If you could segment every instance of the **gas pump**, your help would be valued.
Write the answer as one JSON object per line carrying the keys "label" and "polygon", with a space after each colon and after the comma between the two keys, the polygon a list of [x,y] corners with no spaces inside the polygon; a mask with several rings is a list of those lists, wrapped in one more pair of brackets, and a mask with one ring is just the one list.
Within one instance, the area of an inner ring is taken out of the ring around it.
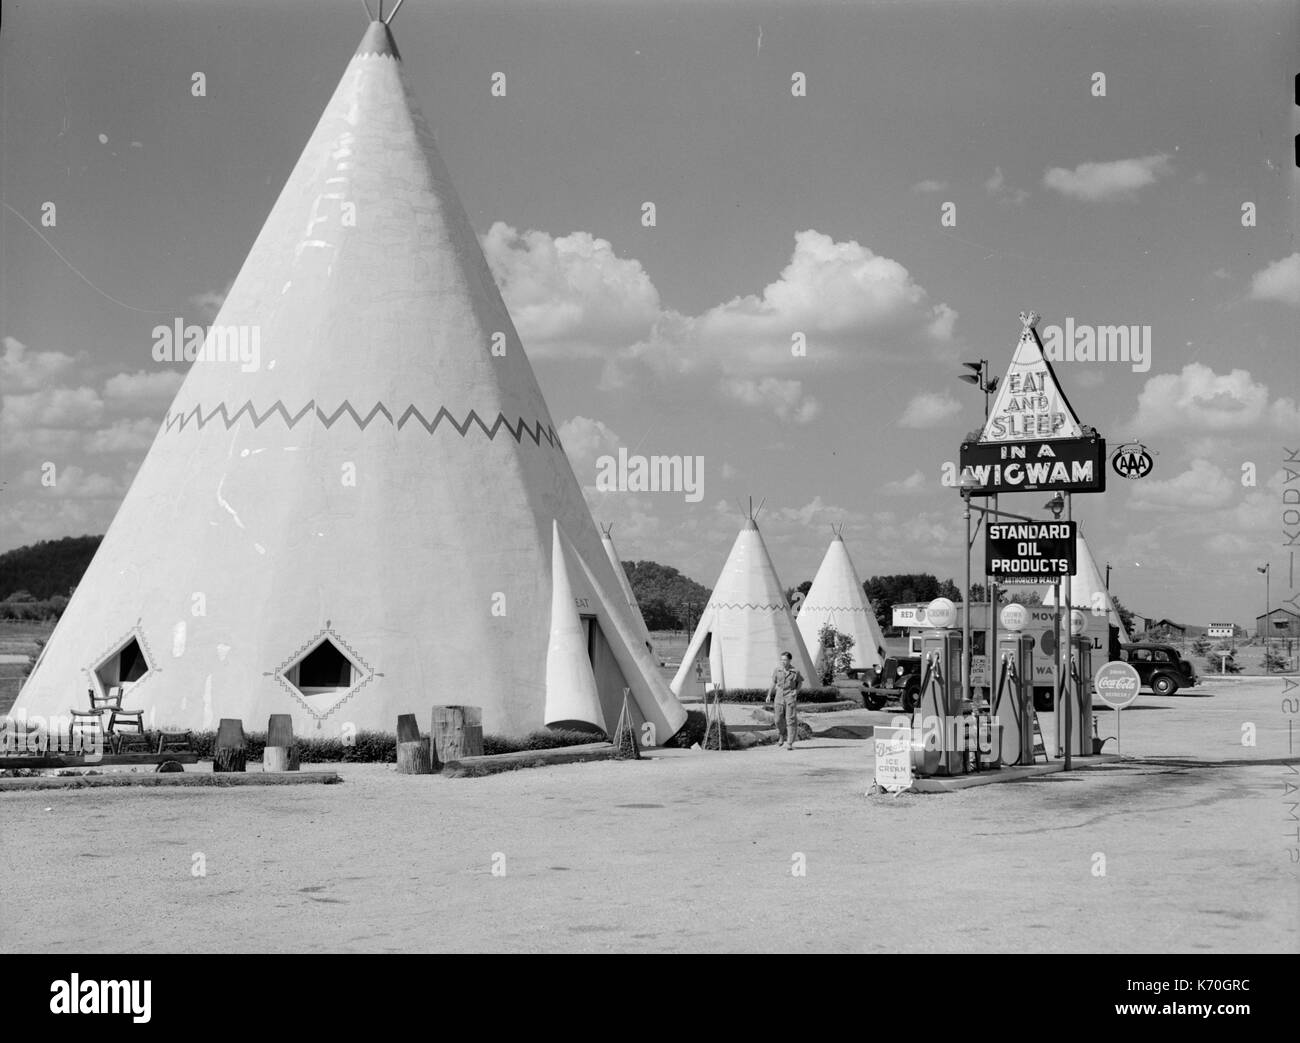
{"label": "gas pump", "polygon": [[1020,633],[1028,619],[1028,611],[1021,605],[1012,603],[1004,607],[999,618],[1008,633],[999,636],[994,695],[994,714],[1000,724],[1001,736],[1001,763],[1006,764],[1029,764],[1033,762],[1033,718],[1032,714],[1034,637]]}
{"label": "gas pump", "polygon": [[957,616],[953,603],[941,597],[927,607],[927,619],[937,626],[921,634],[922,683],[912,725],[912,759],[914,771],[919,775],[956,775],[965,773],[967,744],[963,741],[971,708],[962,696],[962,632],[949,626]]}
{"label": "gas pump", "polygon": [[1091,642],[1087,636],[1088,622],[1087,614],[1079,610],[1071,610],[1068,667],[1061,681],[1063,691],[1057,703],[1056,722],[1057,748],[1063,751],[1065,747],[1063,700],[1069,699],[1071,721],[1070,734],[1070,751],[1073,756],[1091,756],[1093,752],[1092,744],[1091,655]]}
{"label": "gas pump", "polygon": [[1078,632],[1074,634],[1075,622],[1072,618],[1071,684],[1073,700],[1072,711],[1079,728],[1073,734],[1073,754],[1077,756],[1092,756],[1093,752],[1092,687],[1093,672],[1091,659],[1093,650],[1091,641],[1087,635],[1087,616],[1080,612],[1081,621]]}

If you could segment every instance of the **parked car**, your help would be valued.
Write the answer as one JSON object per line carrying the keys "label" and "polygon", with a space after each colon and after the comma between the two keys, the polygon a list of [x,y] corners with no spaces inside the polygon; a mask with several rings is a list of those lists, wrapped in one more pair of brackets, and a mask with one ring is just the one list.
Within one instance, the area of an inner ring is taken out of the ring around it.
{"label": "parked car", "polygon": [[918,701],[922,662],[919,656],[886,657],[877,675],[866,677],[861,688],[863,703],[866,708],[874,710],[882,709],[887,703],[900,702],[905,713],[912,713]]}
{"label": "parked car", "polygon": [[1173,695],[1181,688],[1195,687],[1199,681],[1192,664],[1181,658],[1177,650],[1169,645],[1149,643],[1120,644],[1120,660],[1134,667],[1140,678],[1142,686],[1148,688],[1156,695],[1165,696]]}

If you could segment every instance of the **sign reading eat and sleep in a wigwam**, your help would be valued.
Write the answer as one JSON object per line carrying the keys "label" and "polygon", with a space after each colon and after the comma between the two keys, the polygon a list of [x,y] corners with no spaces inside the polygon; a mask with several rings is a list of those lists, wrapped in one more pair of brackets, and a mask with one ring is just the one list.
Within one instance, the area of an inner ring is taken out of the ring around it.
{"label": "sign reading eat and sleep in a wigwam", "polygon": [[1078,438],[1083,437],[1084,433],[1076,414],[1058,383],[1035,327],[1038,316],[1032,312],[1021,317],[1024,325],[1011,362],[998,390],[979,443]]}

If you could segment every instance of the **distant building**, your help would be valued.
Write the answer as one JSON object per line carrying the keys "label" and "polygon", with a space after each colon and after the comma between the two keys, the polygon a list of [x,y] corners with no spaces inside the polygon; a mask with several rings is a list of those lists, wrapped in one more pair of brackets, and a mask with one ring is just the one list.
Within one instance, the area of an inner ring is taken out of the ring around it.
{"label": "distant building", "polygon": [[1300,638],[1300,614],[1283,607],[1273,608],[1268,614],[1261,614],[1256,617],[1256,635],[1262,637]]}
{"label": "distant building", "polygon": [[1180,639],[1185,637],[1186,630],[1185,626],[1165,618],[1154,621],[1148,621],[1146,629],[1146,636],[1150,639],[1156,640],[1172,638],[1176,632]]}

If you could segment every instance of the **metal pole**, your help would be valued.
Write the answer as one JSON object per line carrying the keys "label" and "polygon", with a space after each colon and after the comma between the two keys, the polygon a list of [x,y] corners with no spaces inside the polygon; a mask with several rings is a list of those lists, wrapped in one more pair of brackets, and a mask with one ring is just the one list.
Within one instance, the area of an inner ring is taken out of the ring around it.
{"label": "metal pole", "polygon": [[[1053,708],[1057,721],[1060,722],[1062,710],[1060,688],[1061,664],[1061,645],[1060,641],[1061,631],[1060,623],[1061,609],[1061,584],[1059,577],[1055,580],[1054,616],[1054,638],[1053,687]],[[1061,736],[1062,730],[1059,724],[1055,730],[1059,739]],[[1067,747],[1065,757],[1069,756]]]}
{"label": "metal pole", "polygon": [[1271,666],[1269,662],[1269,643],[1271,619],[1270,620],[1271,607],[1270,588],[1269,590],[1271,562],[1265,565],[1266,589],[1266,610],[1264,622],[1264,656],[1266,673],[1271,673]]}
{"label": "metal pole", "polygon": [[[1064,637],[1069,643],[1067,647],[1066,666],[1068,674],[1073,650],[1072,616],[1071,608],[1072,580],[1068,577],[1064,582],[1064,611],[1066,624]],[[1065,770],[1070,771],[1072,762],[1071,745],[1072,708],[1073,694],[1066,691],[1064,729],[1066,750],[1065,755]],[[1067,523],[1072,522],[1072,494],[1067,492],[1065,498]],[[1058,604],[1062,603],[1058,596]]]}
{"label": "metal pole", "polygon": [[963,594],[963,644],[962,667],[962,698],[968,703],[971,697],[971,529],[970,490],[963,490],[966,547],[965,560],[965,588]]}

